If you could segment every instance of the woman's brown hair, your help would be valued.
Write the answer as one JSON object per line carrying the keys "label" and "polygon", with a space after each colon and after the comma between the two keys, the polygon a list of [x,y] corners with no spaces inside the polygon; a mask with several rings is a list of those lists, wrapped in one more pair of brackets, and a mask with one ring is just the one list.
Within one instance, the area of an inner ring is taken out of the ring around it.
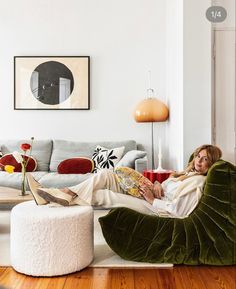
{"label": "woman's brown hair", "polygon": [[[202,145],[195,150],[193,154],[193,158],[189,163],[187,167],[184,171],[178,173],[174,173],[170,176],[173,177],[178,177],[183,176],[189,173],[190,172],[194,172],[194,163],[195,159],[202,150],[206,150],[208,161],[209,166],[208,169],[218,160],[221,158],[222,154],[222,152],[220,148],[216,146],[212,145]],[[195,173],[198,174],[200,173]]]}

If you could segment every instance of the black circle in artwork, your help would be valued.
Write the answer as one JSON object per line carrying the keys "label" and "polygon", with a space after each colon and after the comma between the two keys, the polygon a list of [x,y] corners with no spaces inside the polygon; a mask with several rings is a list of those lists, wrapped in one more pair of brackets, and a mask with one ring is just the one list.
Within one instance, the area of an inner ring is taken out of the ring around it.
{"label": "black circle in artwork", "polygon": [[69,68],[65,65],[59,62],[55,61],[47,61],[37,66],[32,73],[30,81],[30,87],[33,94],[36,99],[44,104],[53,105],[59,104],[65,101],[71,94],[73,90],[74,86],[74,79],[72,73]]}

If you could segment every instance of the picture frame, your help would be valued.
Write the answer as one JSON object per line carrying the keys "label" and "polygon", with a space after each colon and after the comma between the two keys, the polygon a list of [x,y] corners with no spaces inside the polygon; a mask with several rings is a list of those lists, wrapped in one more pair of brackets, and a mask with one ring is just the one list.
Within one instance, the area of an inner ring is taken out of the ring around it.
{"label": "picture frame", "polygon": [[14,56],[14,110],[90,110],[90,56]]}

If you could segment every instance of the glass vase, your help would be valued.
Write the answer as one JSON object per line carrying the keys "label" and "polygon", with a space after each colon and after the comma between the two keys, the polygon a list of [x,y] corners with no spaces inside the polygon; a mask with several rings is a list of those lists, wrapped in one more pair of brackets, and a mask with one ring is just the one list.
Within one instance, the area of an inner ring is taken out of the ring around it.
{"label": "glass vase", "polygon": [[26,191],[26,170],[25,166],[22,165],[22,171],[21,169],[22,174],[22,178],[21,189],[21,194],[19,195],[24,196],[27,194]]}

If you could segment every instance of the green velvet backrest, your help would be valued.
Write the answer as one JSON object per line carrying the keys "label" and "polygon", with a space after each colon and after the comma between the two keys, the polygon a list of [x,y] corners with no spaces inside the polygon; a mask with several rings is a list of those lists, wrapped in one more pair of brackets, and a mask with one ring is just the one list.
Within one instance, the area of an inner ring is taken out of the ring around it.
{"label": "green velvet backrest", "polygon": [[109,246],[119,255],[124,259],[143,262],[183,264],[194,265],[200,264],[221,265],[229,265],[236,264],[236,167],[230,163],[223,160],[218,160],[209,170],[207,176],[202,197],[198,205],[189,217],[183,219],[167,218],[162,218],[155,215],[146,215],[127,208],[119,208],[113,209],[105,216],[99,219],[103,234]]}

